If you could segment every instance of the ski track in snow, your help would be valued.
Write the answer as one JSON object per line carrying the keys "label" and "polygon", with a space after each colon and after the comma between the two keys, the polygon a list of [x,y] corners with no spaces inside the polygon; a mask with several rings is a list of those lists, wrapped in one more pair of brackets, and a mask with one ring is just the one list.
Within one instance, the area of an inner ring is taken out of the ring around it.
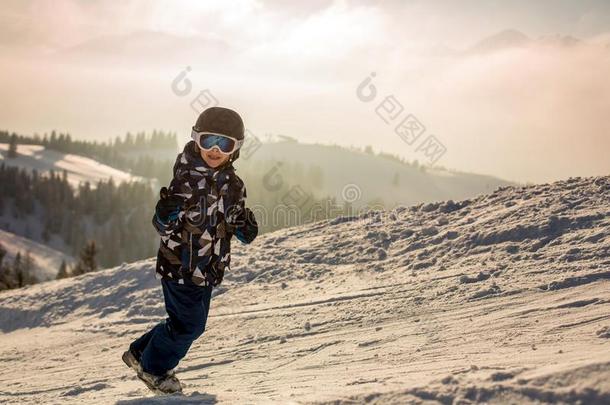
{"label": "ski track in snow", "polygon": [[593,178],[575,178],[550,184],[500,188],[494,193],[459,202],[442,202],[314,223],[264,235],[247,247],[235,242],[232,269],[222,286],[215,290],[207,329],[178,367],[177,374],[186,386],[184,396],[154,397],[122,362],[120,356],[130,342],[165,317],[159,283],[154,277],[154,259],[144,260],[72,279],[48,282],[0,294],[0,403],[185,404],[247,403],[388,404],[421,403],[435,404],[502,403],[610,403],[610,176]]}

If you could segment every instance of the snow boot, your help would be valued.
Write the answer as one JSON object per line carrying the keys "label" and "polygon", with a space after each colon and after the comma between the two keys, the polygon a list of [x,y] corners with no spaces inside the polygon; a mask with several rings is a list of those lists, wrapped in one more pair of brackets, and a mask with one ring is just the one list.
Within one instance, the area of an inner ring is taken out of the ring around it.
{"label": "snow boot", "polygon": [[173,370],[168,371],[165,375],[159,376],[148,373],[143,370],[140,363],[131,350],[129,349],[122,354],[122,359],[126,365],[136,371],[138,378],[143,381],[150,390],[156,393],[168,394],[175,393],[182,393],[182,385],[175,375],[175,371]]}
{"label": "snow boot", "polygon": [[138,372],[139,362],[138,360],[130,349],[129,349],[123,353],[122,358],[123,362],[129,367],[133,369],[134,371]]}
{"label": "snow boot", "polygon": [[165,394],[182,393],[182,385],[173,372],[171,371],[162,376],[154,375],[143,371],[140,366],[140,371],[138,374],[138,378],[144,382],[150,390],[158,394]]}

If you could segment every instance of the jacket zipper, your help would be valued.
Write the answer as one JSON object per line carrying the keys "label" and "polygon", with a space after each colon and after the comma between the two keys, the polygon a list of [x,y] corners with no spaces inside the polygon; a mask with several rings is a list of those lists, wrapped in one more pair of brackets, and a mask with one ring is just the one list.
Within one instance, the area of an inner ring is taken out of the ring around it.
{"label": "jacket zipper", "polygon": [[189,244],[189,272],[191,272],[193,271],[192,264],[192,255],[193,257],[192,250],[192,234],[193,233],[189,232],[190,237]]}

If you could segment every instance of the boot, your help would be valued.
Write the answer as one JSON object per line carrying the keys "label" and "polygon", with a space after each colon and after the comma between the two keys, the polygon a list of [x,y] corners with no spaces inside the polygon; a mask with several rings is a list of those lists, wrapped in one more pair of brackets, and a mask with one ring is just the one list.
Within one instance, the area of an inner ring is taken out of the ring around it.
{"label": "boot", "polygon": [[174,370],[170,370],[161,376],[151,374],[144,371],[140,363],[132,351],[128,349],[122,356],[122,359],[126,365],[136,371],[138,378],[144,382],[150,390],[156,393],[182,393],[182,385],[176,376]]}

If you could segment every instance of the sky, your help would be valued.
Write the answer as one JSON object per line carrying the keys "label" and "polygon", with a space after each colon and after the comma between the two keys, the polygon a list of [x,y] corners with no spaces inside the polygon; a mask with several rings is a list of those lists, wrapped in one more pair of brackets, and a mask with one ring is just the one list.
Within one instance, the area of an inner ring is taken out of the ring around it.
{"label": "sky", "polygon": [[[301,2],[239,0],[231,1],[145,1],[7,0],[0,5],[0,128],[25,134],[44,133],[54,129],[77,138],[106,140],[130,132],[161,130],[173,131],[186,141],[199,111],[211,102],[239,111],[250,133],[261,138],[268,134],[290,136],[302,141],[365,147],[456,170],[488,174],[520,182],[545,182],[574,176],[609,175],[610,122],[607,118],[610,105],[610,2],[604,1],[315,1]],[[421,129],[401,137],[396,130],[403,121]],[[431,141],[440,153],[426,154]],[[373,89],[376,96],[370,100],[362,92]]]}

